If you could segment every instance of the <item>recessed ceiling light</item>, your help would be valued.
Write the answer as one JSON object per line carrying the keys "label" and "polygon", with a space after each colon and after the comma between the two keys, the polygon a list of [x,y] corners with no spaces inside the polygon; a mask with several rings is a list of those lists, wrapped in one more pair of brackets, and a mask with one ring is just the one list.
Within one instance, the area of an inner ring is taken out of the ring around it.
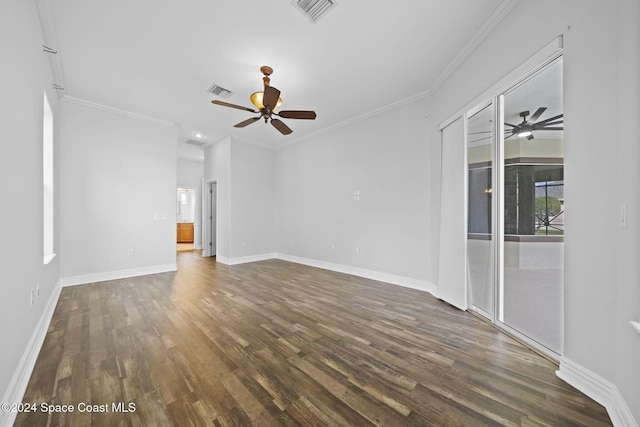
{"label": "recessed ceiling light", "polygon": [[202,138],[203,136],[204,135],[198,132],[194,132],[196,133],[193,133],[193,136],[197,138]]}
{"label": "recessed ceiling light", "polygon": [[187,139],[189,140],[185,141],[186,144],[190,144],[201,148],[208,144],[205,141],[193,139]]}

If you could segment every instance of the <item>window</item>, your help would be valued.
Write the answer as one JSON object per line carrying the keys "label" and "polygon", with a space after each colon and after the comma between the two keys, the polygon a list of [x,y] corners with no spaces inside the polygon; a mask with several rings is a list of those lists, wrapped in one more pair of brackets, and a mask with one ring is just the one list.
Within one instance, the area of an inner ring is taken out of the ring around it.
{"label": "window", "polygon": [[45,91],[44,95],[43,116],[43,244],[44,264],[48,264],[55,257],[54,248],[54,147],[53,113]]}
{"label": "window", "polygon": [[[564,189],[563,164],[557,162],[553,164],[536,163],[530,164],[511,164],[505,165],[505,216],[504,220],[505,234],[517,236],[528,235],[564,235],[564,229],[563,213],[564,209]],[[564,159],[548,159],[561,161]]]}
{"label": "window", "polygon": [[544,181],[536,182],[536,197],[535,201],[536,219],[536,234],[541,235],[564,235],[564,180],[561,181]]}

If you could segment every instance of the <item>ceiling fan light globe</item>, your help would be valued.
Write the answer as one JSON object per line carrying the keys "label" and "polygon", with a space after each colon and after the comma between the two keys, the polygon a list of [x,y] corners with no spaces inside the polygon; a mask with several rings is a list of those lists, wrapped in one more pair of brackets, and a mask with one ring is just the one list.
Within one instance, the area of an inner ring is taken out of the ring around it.
{"label": "ceiling fan light globe", "polygon": [[[264,104],[263,103],[264,92],[255,92],[250,96],[250,100],[253,105],[259,110],[261,110],[265,108]],[[273,111],[277,110],[282,103],[282,99],[278,97],[278,101],[276,102],[276,106],[271,110]]]}
{"label": "ceiling fan light globe", "polygon": [[527,137],[533,134],[532,133],[530,130],[525,130],[523,131],[518,133],[517,137]]}

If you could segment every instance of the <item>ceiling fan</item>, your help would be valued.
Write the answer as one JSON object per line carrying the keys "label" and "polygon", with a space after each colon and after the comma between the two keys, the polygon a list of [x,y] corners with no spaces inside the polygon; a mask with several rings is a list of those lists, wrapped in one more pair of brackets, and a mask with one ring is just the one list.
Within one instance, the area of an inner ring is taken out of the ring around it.
{"label": "ceiling fan", "polygon": [[275,111],[281,104],[280,91],[274,87],[270,86],[270,80],[269,76],[273,73],[273,69],[267,66],[263,66],[259,69],[264,75],[263,79],[264,85],[264,91],[254,93],[249,97],[256,109],[249,108],[216,100],[210,101],[214,104],[260,114],[258,117],[253,117],[237,124],[233,127],[242,128],[259,120],[264,118],[265,123],[269,122],[280,132],[285,136],[293,132],[284,122],[277,118],[273,118],[273,115],[289,119],[303,119],[312,120],[316,118],[316,114],[314,111],[296,110],[285,110],[278,112]]}
{"label": "ceiling fan", "polygon": [[520,124],[516,125],[504,122],[504,124],[511,127],[511,129],[505,129],[505,140],[515,135],[521,137],[525,137],[529,140],[534,139],[533,131],[550,130],[563,130],[563,113],[544,120],[535,122],[546,110],[546,107],[540,107],[535,112],[527,121],[527,117],[531,113],[528,111],[522,111],[519,115],[523,120]]}

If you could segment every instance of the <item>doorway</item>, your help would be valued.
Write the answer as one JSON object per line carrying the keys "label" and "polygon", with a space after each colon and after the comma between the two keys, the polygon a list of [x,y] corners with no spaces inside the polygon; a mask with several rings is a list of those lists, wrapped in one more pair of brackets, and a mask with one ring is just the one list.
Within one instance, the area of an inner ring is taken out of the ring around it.
{"label": "doorway", "polygon": [[177,234],[176,239],[178,251],[193,250],[195,241],[195,230],[196,188],[190,188],[178,187],[176,193],[176,228]]}
{"label": "doorway", "polygon": [[564,252],[564,152],[562,90],[562,59],[560,55],[496,97],[467,112],[467,285],[472,310],[524,340],[534,347],[556,359],[562,354],[564,323],[563,302]]}

